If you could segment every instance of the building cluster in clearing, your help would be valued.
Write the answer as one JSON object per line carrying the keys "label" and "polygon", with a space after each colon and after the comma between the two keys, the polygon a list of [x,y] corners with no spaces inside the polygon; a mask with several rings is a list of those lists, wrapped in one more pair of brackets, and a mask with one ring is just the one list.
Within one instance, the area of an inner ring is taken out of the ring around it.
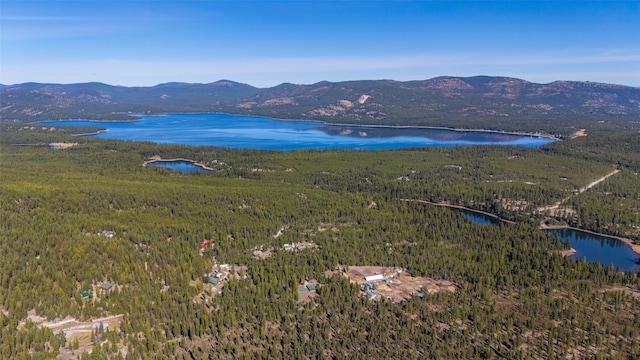
{"label": "building cluster in clearing", "polygon": [[[306,241],[296,242],[290,244],[288,243],[283,245],[283,250],[293,252],[301,251],[318,248],[318,245],[312,242]],[[272,247],[259,246],[261,247],[255,249],[252,253],[253,258],[258,259],[264,259],[269,257],[273,255],[275,249]]]}
{"label": "building cluster in clearing", "polygon": [[[80,293],[82,299],[98,299],[102,296],[110,292],[115,289],[114,284],[108,281],[104,281],[97,284],[96,283],[92,284],[90,290],[85,290]],[[122,286],[115,285],[119,288]]]}
{"label": "building cluster in clearing", "polygon": [[283,249],[287,251],[300,251],[311,248],[316,248],[317,246],[315,243],[306,241],[302,241],[304,242],[293,243],[289,244],[288,243],[283,245]]}
{"label": "building cluster in clearing", "polygon": [[308,302],[316,296],[316,289],[320,284],[315,278],[310,280],[306,280],[298,289],[298,302]]}
{"label": "building cluster in clearing", "polygon": [[108,238],[113,238],[115,234],[114,231],[104,230],[103,230],[98,233],[98,236],[100,236]]}
{"label": "building cluster in clearing", "polygon": [[211,290],[212,295],[218,294],[222,294],[222,287],[226,281],[228,281],[231,268],[230,264],[223,264],[219,265],[215,264],[212,269],[211,273],[205,275],[206,282],[211,285],[212,285]]}
{"label": "building cluster in clearing", "polygon": [[395,302],[399,302],[415,296],[421,298],[427,294],[431,294],[441,292],[456,292],[457,286],[453,282],[445,280],[436,280],[422,277],[414,276],[404,269],[397,267],[355,266],[350,266],[342,273],[353,283],[360,285],[361,293],[368,298],[372,300],[377,300],[386,299]]}

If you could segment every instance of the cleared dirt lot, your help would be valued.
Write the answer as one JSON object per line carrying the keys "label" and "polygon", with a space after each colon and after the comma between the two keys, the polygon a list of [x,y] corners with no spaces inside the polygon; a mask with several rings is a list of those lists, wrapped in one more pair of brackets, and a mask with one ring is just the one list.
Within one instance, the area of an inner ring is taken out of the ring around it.
{"label": "cleared dirt lot", "polygon": [[[455,284],[449,281],[413,276],[405,270],[391,267],[363,266],[349,266],[345,274],[349,278],[351,282],[361,285],[362,293],[374,300],[384,299],[388,299],[395,302],[399,302],[408,299],[413,296],[430,294],[444,291],[455,292],[457,288]],[[365,277],[379,274],[383,276],[383,280],[370,281],[366,281]]]}
{"label": "cleared dirt lot", "polygon": [[[84,351],[91,352],[93,346],[91,342],[91,336],[92,330],[96,330],[94,326],[99,328],[101,324],[104,330],[115,330],[119,329],[123,315],[116,315],[107,317],[94,319],[86,322],[81,322],[74,318],[70,317],[58,321],[44,322],[40,325],[50,328],[56,334],[62,332],[65,334],[66,342],[66,346],[60,348],[60,353],[56,359],[74,359]],[[77,339],[78,341],[78,350],[71,350],[67,347]]]}

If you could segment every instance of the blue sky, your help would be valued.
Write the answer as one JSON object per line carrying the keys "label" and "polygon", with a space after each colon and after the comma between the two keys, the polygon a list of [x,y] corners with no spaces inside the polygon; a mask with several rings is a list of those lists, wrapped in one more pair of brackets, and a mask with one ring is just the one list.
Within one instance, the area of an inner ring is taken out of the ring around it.
{"label": "blue sky", "polygon": [[1,0],[0,5],[0,83],[11,84],[31,81],[61,83],[97,81],[115,85],[144,86],[173,81],[208,83],[224,78],[266,88],[285,82],[308,84],[324,80],[334,81],[370,79],[419,80],[443,75],[458,76],[489,75],[510,76],[540,83],[562,80],[592,81],[640,86],[640,1],[319,1],[57,1]]}

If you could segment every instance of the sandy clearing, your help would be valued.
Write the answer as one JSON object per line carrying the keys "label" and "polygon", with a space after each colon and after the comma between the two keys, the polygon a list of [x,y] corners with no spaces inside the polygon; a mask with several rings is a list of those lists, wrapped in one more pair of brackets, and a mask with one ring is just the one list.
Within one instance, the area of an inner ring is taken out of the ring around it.
{"label": "sandy clearing", "polygon": [[286,226],[282,226],[278,231],[273,237],[275,239],[276,239],[281,236],[286,229],[287,228]]}
{"label": "sandy clearing", "polygon": [[78,145],[78,143],[74,143],[56,142],[52,142],[54,143],[50,143],[49,146],[59,149],[65,149]]}
{"label": "sandy clearing", "polygon": [[358,100],[357,100],[359,104],[363,104],[372,96],[364,94],[360,96]]}
{"label": "sandy clearing", "polygon": [[[444,280],[436,280],[429,278],[413,276],[408,272],[404,270],[391,267],[371,266],[349,266],[345,274],[352,282],[360,285],[362,290],[362,294],[366,295],[370,294],[374,295],[373,300],[387,299],[397,303],[408,299],[421,293],[455,292],[457,287],[454,283]],[[365,277],[370,275],[379,274],[383,276],[384,280],[366,281]]]}
{"label": "sandy clearing", "polygon": [[586,129],[580,129],[576,131],[570,136],[570,139],[575,139],[575,138],[587,136]]}

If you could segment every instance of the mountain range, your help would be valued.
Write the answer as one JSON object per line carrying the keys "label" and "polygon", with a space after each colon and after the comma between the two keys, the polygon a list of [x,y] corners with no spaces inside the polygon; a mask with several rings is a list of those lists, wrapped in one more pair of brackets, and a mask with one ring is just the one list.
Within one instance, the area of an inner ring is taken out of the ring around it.
{"label": "mountain range", "polygon": [[0,120],[26,122],[57,119],[127,120],[142,115],[174,113],[221,112],[243,115],[265,116],[284,119],[317,120],[335,123],[406,126],[439,126],[564,134],[587,123],[609,121],[637,121],[640,117],[640,88],[591,82],[556,81],[548,84],[538,84],[515,78],[476,76],[472,77],[441,77],[416,81],[372,80],[333,82],[324,81],[309,85],[285,83],[269,88],[257,88],[250,85],[226,80],[203,84],[172,82],[149,87],[132,87],[114,86],[101,83],[55,84],[27,83],[12,85],[0,85]]}

